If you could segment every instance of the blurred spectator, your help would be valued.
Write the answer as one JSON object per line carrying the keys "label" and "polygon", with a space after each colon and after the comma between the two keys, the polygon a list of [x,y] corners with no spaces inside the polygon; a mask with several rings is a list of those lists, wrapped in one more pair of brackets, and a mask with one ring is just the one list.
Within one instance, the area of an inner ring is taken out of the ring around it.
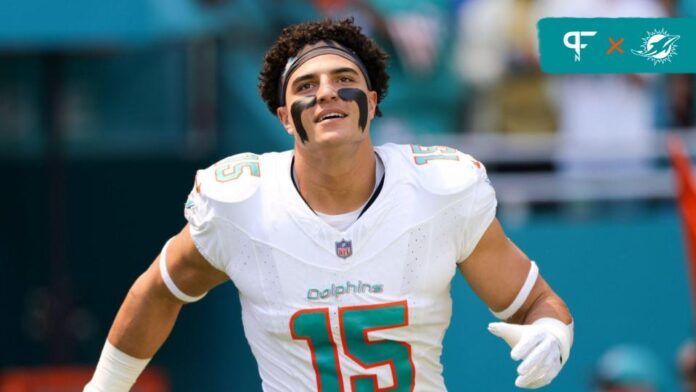
{"label": "blurred spectator", "polygon": [[671,121],[669,126],[681,128],[695,125],[696,102],[694,100],[694,89],[696,86],[696,81],[693,74],[676,74],[672,75],[668,75],[669,102],[671,111]]}
{"label": "blurred spectator", "polygon": [[602,355],[597,365],[594,379],[596,390],[600,392],[658,392],[664,390],[666,381],[666,371],[655,355],[645,347],[625,344],[612,347]]}
{"label": "blurred spectator", "polygon": [[[644,172],[650,168],[649,158],[655,121],[653,94],[654,77],[646,75],[627,74],[607,75],[566,75],[558,77],[554,86],[559,113],[560,142],[557,157],[560,168],[564,174],[582,176],[598,171],[623,174]],[[565,0],[546,0],[546,10],[547,16],[564,17],[658,17],[666,15],[660,3],[655,0],[590,0],[569,2]]]}
{"label": "blurred spectator", "polygon": [[696,392],[696,344],[693,340],[689,340],[680,347],[677,358],[677,365],[680,379],[682,383],[683,391],[686,392]]}
{"label": "blurred spectator", "polygon": [[549,99],[545,77],[539,69],[536,24],[540,15],[539,0],[469,0],[459,11],[457,59],[460,76],[475,88],[471,113],[466,127],[478,131],[519,132],[550,132],[556,129],[555,113]]}
{"label": "blurred spectator", "polygon": [[322,13],[329,17],[340,17],[353,16],[366,33],[374,38],[390,55],[389,69],[390,79],[388,96],[380,106],[384,116],[373,124],[375,141],[408,141],[411,135],[422,133],[444,133],[458,131],[461,103],[465,95],[455,71],[452,48],[454,43],[454,19],[452,11],[455,7],[455,2],[448,0],[417,0],[411,1],[389,0],[315,0]]}

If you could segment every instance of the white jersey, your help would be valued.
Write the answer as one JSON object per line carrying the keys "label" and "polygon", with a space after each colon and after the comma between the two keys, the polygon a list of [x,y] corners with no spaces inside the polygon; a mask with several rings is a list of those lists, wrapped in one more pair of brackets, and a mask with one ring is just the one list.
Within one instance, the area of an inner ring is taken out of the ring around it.
{"label": "white jersey", "polygon": [[345,231],[338,231],[318,217],[306,204],[294,186],[291,177],[292,152],[235,155],[199,172],[185,209],[193,240],[201,254],[215,267],[228,275],[239,290],[245,334],[257,361],[264,391],[441,391],[445,389],[440,360],[443,338],[451,317],[450,283],[460,262],[468,257],[495,216],[496,198],[483,166],[472,157],[450,148],[387,144],[374,149],[384,163],[385,175],[382,189],[362,216]]}

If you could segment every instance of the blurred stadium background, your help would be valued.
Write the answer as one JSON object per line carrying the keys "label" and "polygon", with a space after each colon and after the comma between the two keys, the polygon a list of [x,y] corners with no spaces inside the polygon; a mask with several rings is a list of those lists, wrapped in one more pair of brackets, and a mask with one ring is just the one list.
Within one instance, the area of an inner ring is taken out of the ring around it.
{"label": "blurred stadium background", "polygon": [[[264,51],[287,24],[318,18],[352,16],[391,53],[391,89],[372,131],[375,141],[451,145],[485,162],[500,199],[499,215],[511,238],[539,263],[542,272],[571,307],[576,321],[576,343],[570,361],[549,391],[594,391],[599,357],[618,344],[635,344],[652,353],[656,359],[637,371],[667,391],[679,390],[675,360],[680,345],[694,334],[685,247],[665,142],[667,133],[681,134],[690,152],[696,152],[694,75],[640,75],[548,76],[538,71],[535,22],[542,16],[696,16],[696,0],[430,0],[119,0],[88,1],[6,0],[0,2],[0,157],[2,221],[0,231],[0,391],[36,391],[9,383],[56,382],[35,375],[45,369],[93,369],[112,320],[130,285],[158,253],[163,242],[183,226],[183,205],[196,169],[241,151],[261,152],[291,148],[291,141],[261,102],[255,86]],[[139,391],[259,391],[261,382],[241,329],[240,310],[234,287],[227,283],[199,303],[185,307],[171,337],[152,362],[159,371],[152,378],[166,380],[164,389],[142,387]],[[485,330],[492,317],[458,276],[453,283],[454,317],[444,342],[445,378],[451,391],[513,391],[516,365],[508,357],[508,348]]]}

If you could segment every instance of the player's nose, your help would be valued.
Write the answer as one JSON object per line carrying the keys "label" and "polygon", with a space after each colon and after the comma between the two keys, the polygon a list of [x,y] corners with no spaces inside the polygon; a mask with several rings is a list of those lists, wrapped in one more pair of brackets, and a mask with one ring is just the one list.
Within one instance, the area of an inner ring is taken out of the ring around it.
{"label": "player's nose", "polygon": [[319,84],[317,91],[317,102],[326,102],[338,99],[337,91],[335,87],[327,77],[322,77]]}

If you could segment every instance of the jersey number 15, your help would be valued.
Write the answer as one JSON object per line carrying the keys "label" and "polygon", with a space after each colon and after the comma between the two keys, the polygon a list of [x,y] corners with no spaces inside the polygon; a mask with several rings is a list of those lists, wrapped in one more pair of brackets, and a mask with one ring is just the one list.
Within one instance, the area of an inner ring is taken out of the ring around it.
{"label": "jersey number 15", "polygon": [[[376,374],[355,375],[350,377],[351,390],[355,392],[390,391],[413,391],[415,380],[415,368],[412,360],[410,343],[398,341],[369,339],[369,332],[402,327],[408,325],[408,306],[406,300],[392,303],[339,307],[338,314],[341,339],[345,355],[366,370],[388,365],[391,372],[393,386],[379,388]],[[332,334],[328,307],[301,310],[293,314],[290,321],[290,329],[293,339],[306,341],[310,350],[317,383],[317,390],[321,392],[345,392],[337,346]]]}

